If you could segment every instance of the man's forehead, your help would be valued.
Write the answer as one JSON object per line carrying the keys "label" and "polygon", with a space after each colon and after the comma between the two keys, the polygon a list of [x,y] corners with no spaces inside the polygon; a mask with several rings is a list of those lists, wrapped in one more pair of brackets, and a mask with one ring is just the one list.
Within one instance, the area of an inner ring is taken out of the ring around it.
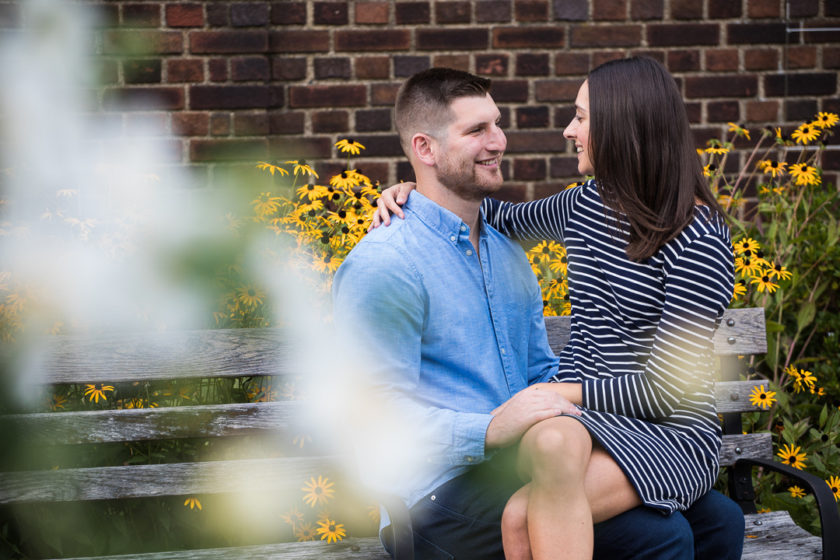
{"label": "man's forehead", "polygon": [[482,96],[470,96],[460,97],[454,100],[450,104],[450,112],[454,123],[469,121],[481,122],[488,121],[495,121],[500,112],[489,93]]}

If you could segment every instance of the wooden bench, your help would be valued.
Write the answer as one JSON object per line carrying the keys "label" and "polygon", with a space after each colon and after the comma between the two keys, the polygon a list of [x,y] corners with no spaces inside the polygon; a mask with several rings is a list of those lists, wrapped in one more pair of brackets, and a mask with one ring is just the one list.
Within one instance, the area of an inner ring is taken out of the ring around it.
{"label": "wooden bench", "polygon": [[[725,433],[720,462],[728,468],[729,488],[746,513],[744,559],[840,558],[840,521],[832,494],[823,480],[773,461],[771,433],[741,434],[740,413],[753,410],[748,396],[758,381],[739,382],[739,356],[766,352],[763,309],[728,310],[715,338],[715,350],[722,363],[721,381],[716,386],[718,409],[723,416]],[[53,338],[45,357],[46,383],[117,383],[182,378],[261,376],[293,376],[287,361],[288,350],[279,331],[267,329],[237,329],[100,337],[96,339],[68,336]],[[247,473],[258,473],[262,492],[299,491],[302,483],[315,473],[325,473],[336,464],[333,457],[303,454],[278,456],[270,450],[265,457],[216,461],[115,466],[0,473],[0,504],[120,499],[156,496],[183,496],[252,491]],[[298,433],[297,419],[303,402],[289,401],[76,412],[40,413],[0,417],[0,430],[14,430],[25,439],[75,445],[185,438],[215,438]],[[106,557],[121,560],[265,558],[377,559],[387,557],[376,537],[348,538],[338,543],[300,542]],[[822,538],[814,536],[795,525],[786,511],[756,515],[750,474],[754,465],[784,471],[816,495],[823,528]],[[569,321],[565,316],[546,318],[551,346],[558,351],[568,340]],[[394,511],[391,518],[404,518],[405,512]],[[411,535],[403,525],[398,535]],[[409,540],[397,544],[410,547]]]}

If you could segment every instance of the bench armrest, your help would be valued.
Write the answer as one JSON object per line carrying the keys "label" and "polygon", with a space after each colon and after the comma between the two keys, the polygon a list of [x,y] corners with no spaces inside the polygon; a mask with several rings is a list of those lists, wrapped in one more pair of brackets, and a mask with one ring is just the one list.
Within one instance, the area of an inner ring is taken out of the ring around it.
{"label": "bench armrest", "polygon": [[414,560],[414,544],[412,524],[409,511],[402,499],[396,496],[384,495],[378,495],[377,499],[379,503],[386,511],[390,520],[390,525],[393,535],[393,558],[396,560]]}
{"label": "bench armrest", "polygon": [[784,474],[805,484],[815,497],[819,512],[822,532],[823,558],[840,558],[840,517],[836,501],[831,490],[824,480],[814,475],[781,463],[772,460],[757,458],[741,458],[736,461],[735,465],[747,465],[760,466]]}

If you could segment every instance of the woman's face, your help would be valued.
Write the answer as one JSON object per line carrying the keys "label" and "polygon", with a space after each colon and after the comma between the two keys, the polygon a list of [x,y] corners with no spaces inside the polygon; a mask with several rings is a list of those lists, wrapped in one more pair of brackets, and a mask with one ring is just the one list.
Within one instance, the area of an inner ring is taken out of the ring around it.
{"label": "woman's face", "polygon": [[590,158],[589,129],[590,124],[589,103],[589,96],[588,81],[584,81],[580,88],[575,101],[575,116],[564,131],[564,136],[569,139],[574,141],[578,160],[578,172],[583,175],[594,175],[594,168]]}

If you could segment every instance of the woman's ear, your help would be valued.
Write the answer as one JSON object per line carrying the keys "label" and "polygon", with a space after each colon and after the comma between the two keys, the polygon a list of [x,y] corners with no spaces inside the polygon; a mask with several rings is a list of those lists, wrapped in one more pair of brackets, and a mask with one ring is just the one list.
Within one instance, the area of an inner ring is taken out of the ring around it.
{"label": "woman's ear", "polygon": [[433,137],[423,133],[416,133],[411,140],[411,146],[417,160],[428,166],[434,166],[436,162],[437,143]]}

